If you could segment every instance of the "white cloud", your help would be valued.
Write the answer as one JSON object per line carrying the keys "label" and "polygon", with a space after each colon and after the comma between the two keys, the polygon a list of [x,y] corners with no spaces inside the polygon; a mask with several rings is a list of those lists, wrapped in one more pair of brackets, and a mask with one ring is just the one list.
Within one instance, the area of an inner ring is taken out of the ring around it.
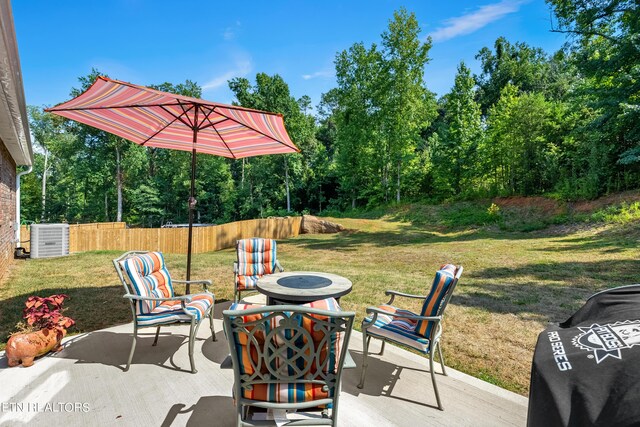
{"label": "white cloud", "polygon": [[244,59],[240,60],[237,60],[234,68],[219,75],[211,79],[202,85],[203,91],[206,91],[216,89],[226,84],[228,80],[229,80],[235,77],[243,77],[249,74],[252,68],[252,64],[250,59]]}
{"label": "white cloud", "polygon": [[223,39],[226,40],[232,40],[235,36],[234,28],[228,27],[224,30],[223,35]]}
{"label": "white cloud", "polygon": [[224,40],[227,41],[232,40],[235,38],[237,30],[241,27],[241,23],[240,21],[236,21],[234,26],[230,26],[225,28],[222,35]]}
{"label": "white cloud", "polygon": [[482,6],[476,11],[461,16],[448,19],[444,21],[444,25],[438,28],[430,34],[434,42],[445,41],[462,35],[466,35],[474,32],[484,27],[489,24],[502,18],[507,15],[518,11],[521,5],[527,1],[521,0],[504,0],[498,3]]}
{"label": "white cloud", "polygon": [[321,70],[323,71],[318,71],[311,74],[306,74],[301,77],[305,80],[308,80],[316,78],[319,78],[332,77],[334,72],[326,70]]}

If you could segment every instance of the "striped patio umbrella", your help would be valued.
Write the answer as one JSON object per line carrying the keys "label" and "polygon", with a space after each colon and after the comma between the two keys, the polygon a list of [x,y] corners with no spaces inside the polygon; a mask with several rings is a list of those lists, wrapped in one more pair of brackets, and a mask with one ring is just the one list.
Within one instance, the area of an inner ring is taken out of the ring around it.
{"label": "striped patio umbrella", "polygon": [[300,152],[287,134],[282,115],[212,102],[164,92],[100,76],[87,90],[75,98],[46,110],[50,112],[114,134],[140,145],[154,147],[188,151],[192,152],[187,265],[187,280],[190,280],[191,265],[193,212],[195,208],[195,192],[196,153],[204,153],[235,159],[262,155]]}

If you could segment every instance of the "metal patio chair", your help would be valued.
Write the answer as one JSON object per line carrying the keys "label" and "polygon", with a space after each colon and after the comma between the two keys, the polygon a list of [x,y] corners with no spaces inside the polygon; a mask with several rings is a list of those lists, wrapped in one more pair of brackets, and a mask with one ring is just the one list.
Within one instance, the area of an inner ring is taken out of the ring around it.
{"label": "metal patio chair", "polygon": [[301,305],[260,306],[245,304],[234,304],[222,313],[233,365],[234,379],[233,393],[237,412],[237,426],[260,425],[260,420],[250,420],[250,408],[307,410],[315,408],[321,412],[321,417],[302,420],[291,420],[285,425],[336,425],[340,390],[341,375],[347,350],[355,313],[341,311],[335,299],[330,298]]}
{"label": "metal patio chair", "polygon": [[[208,317],[212,334],[212,340],[216,341],[213,319],[214,296],[207,288],[213,283],[209,280],[196,280],[186,281],[172,280],[166,267],[163,255],[159,252],[130,251],[112,261],[126,292],[123,297],[129,300],[133,316],[133,323],[134,329],[132,345],[126,367],[123,371],[128,371],[135,351],[138,328],[157,327],[153,346],[156,346],[161,326],[180,323],[189,323],[191,327],[189,337],[189,355],[192,373],[196,373],[193,353],[195,338],[201,322]],[[196,284],[202,284],[205,292],[180,296],[175,295],[173,283]]]}
{"label": "metal patio chair", "polygon": [[[369,345],[372,337],[382,340],[382,346],[379,355],[383,355],[386,341],[393,342],[411,347],[429,356],[430,372],[438,408],[443,410],[437,387],[434,366],[434,355],[437,349],[439,356],[443,375],[447,376],[441,349],[440,340],[442,333],[442,322],[444,311],[451,297],[463,270],[462,266],[457,267],[451,264],[446,264],[437,271],[431,290],[427,296],[412,295],[389,290],[384,294],[391,297],[387,303],[376,307],[368,307],[366,311],[368,316],[362,321],[363,343],[363,362],[360,382],[357,387],[362,389],[364,385],[367,366]],[[420,315],[392,305],[396,296],[425,300]]]}
{"label": "metal patio chair", "polygon": [[242,291],[255,291],[258,279],[264,275],[276,273],[276,269],[282,273],[284,269],[277,260],[277,245],[275,239],[253,238],[237,240],[236,247],[237,259],[234,263],[234,302],[238,302]]}

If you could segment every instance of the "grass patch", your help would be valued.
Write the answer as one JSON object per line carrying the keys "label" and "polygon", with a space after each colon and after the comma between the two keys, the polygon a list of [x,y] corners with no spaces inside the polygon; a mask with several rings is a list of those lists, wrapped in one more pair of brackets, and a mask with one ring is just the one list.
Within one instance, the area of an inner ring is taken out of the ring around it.
{"label": "grass patch", "polygon": [[[440,222],[419,221],[435,215],[432,207],[426,207],[423,212],[413,213],[408,208],[402,218],[416,217],[417,221],[407,222],[386,214],[383,219],[328,218],[344,225],[349,231],[332,235],[304,235],[279,242],[279,259],[287,270],[315,270],[336,273],[352,279],[354,290],[340,301],[344,309],[356,311],[358,328],[367,306],[386,302],[384,290],[391,289],[417,294],[426,292],[438,267],[447,262],[463,265],[465,269],[444,321],[443,348],[447,365],[524,395],[528,392],[531,359],[537,336],[551,322],[565,321],[592,293],[603,289],[637,282],[640,260],[637,242],[640,235],[640,221],[634,220],[595,228],[568,230],[561,233],[540,231],[529,233],[506,231],[497,227],[465,228],[446,227]],[[23,302],[32,294],[43,296],[63,292],[72,297],[66,303],[68,314],[77,321],[76,332],[92,331],[112,325],[131,321],[131,314],[111,262],[121,252],[91,252],[60,258],[17,261],[9,276],[0,287],[0,342],[2,346],[20,318]],[[217,301],[233,297],[233,249],[194,255],[192,278],[212,278]],[[184,278],[186,255],[166,254],[167,263],[174,277]],[[420,311],[420,302],[398,299],[398,304],[415,311]],[[468,206],[451,212],[449,218],[457,218],[476,209]],[[448,208],[441,206],[439,215]]]}

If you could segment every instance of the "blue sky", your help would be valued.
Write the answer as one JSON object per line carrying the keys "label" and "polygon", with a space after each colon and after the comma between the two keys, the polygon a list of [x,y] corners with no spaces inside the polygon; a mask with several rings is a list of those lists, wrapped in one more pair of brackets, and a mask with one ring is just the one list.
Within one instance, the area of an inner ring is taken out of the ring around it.
{"label": "blue sky", "polygon": [[422,30],[421,38],[432,37],[431,61],[426,67],[425,78],[428,88],[442,96],[452,85],[457,66],[463,59],[474,72],[480,71],[475,56],[483,46],[492,47],[497,37],[504,36],[511,42],[522,41],[551,53],[559,49],[564,41],[563,35],[550,32],[550,9],[543,0],[434,1],[430,0],[398,1],[393,0],[345,1],[334,0],[312,1],[246,1],[230,2],[210,1],[120,0],[88,1],[14,0],[12,4],[27,101],[30,105],[51,106],[69,99],[70,88],[79,86],[77,77],[88,74],[93,66],[113,78],[144,85],[166,82],[179,83],[191,78],[203,87],[203,98],[228,104],[234,99],[225,81],[233,77],[245,77],[253,81],[257,72],[280,74],[289,85],[293,96],[310,95],[314,106],[319,102],[321,94],[336,86],[333,62],[336,54],[357,42],[378,43],[394,11],[403,6],[416,14]]}

